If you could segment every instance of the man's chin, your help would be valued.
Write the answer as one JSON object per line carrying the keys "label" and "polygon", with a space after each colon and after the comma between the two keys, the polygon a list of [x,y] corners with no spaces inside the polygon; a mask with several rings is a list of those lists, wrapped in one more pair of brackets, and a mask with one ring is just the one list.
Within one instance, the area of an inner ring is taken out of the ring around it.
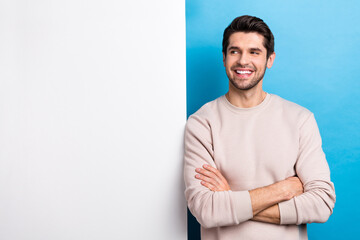
{"label": "man's chin", "polygon": [[244,91],[249,90],[257,86],[259,82],[259,81],[255,83],[249,82],[251,83],[247,83],[243,80],[239,81],[242,83],[239,83],[235,81],[230,81],[233,87],[239,90],[240,90]]}

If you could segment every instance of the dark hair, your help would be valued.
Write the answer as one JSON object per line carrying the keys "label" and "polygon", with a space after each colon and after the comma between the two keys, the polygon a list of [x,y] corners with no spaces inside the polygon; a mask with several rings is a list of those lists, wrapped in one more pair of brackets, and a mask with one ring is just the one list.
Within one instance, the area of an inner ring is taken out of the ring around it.
{"label": "dark hair", "polygon": [[267,59],[274,51],[274,37],[271,31],[266,23],[262,19],[252,16],[245,15],[235,18],[228,27],[224,30],[222,46],[222,50],[226,57],[227,48],[229,44],[229,39],[232,34],[236,32],[246,32],[244,33],[255,32],[261,34],[264,38],[264,42],[263,44],[267,51]]}

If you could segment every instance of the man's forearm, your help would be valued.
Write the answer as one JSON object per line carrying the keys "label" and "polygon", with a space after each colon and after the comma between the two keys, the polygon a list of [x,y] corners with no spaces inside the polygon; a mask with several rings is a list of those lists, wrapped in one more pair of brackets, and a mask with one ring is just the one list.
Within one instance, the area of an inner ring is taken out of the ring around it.
{"label": "man's forearm", "polygon": [[277,184],[273,184],[268,186],[251,190],[249,191],[252,205],[253,215],[255,216],[262,211],[278,203],[286,200],[285,195],[276,185]]}
{"label": "man's forearm", "polygon": [[[253,220],[257,221],[280,224],[280,215],[278,203],[288,200],[303,193],[303,185],[298,177],[290,177],[286,179],[267,186],[251,190],[248,191],[250,196]],[[195,170],[198,174],[194,177],[201,180],[201,184],[214,192],[221,191],[229,191],[230,189],[228,182],[217,169],[208,165],[203,165],[203,168],[198,168]]]}
{"label": "man's forearm", "polygon": [[280,224],[280,213],[279,209],[278,204],[276,204],[260,212],[251,219],[251,220],[256,221],[270,223],[276,224]]}
{"label": "man's forearm", "polygon": [[277,182],[268,186],[255,189],[249,191],[250,195],[253,213],[253,216],[255,216],[262,211],[274,205],[283,201],[289,200],[294,197],[302,193],[303,189],[301,181],[296,177],[291,177],[281,181]]}

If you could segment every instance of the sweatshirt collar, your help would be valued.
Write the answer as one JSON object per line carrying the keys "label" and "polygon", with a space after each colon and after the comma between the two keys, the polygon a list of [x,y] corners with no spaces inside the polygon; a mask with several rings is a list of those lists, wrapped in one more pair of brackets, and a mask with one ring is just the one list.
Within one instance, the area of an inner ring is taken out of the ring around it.
{"label": "sweatshirt collar", "polygon": [[235,106],[229,102],[225,95],[221,96],[221,100],[226,106],[228,108],[232,111],[238,113],[252,113],[260,111],[266,107],[266,106],[269,102],[271,98],[271,94],[267,93],[264,99],[261,103],[256,106],[248,108],[243,108]]}

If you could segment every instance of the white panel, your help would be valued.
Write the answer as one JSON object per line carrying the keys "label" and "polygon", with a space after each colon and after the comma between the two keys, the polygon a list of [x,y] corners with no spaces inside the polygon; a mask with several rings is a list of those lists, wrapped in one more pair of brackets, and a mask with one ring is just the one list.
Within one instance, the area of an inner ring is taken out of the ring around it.
{"label": "white panel", "polygon": [[32,239],[37,240],[78,239],[186,239],[186,206],[183,194],[182,165],[183,130],[186,118],[185,105],[185,1],[160,1],[60,0],[0,1],[0,239]]}

